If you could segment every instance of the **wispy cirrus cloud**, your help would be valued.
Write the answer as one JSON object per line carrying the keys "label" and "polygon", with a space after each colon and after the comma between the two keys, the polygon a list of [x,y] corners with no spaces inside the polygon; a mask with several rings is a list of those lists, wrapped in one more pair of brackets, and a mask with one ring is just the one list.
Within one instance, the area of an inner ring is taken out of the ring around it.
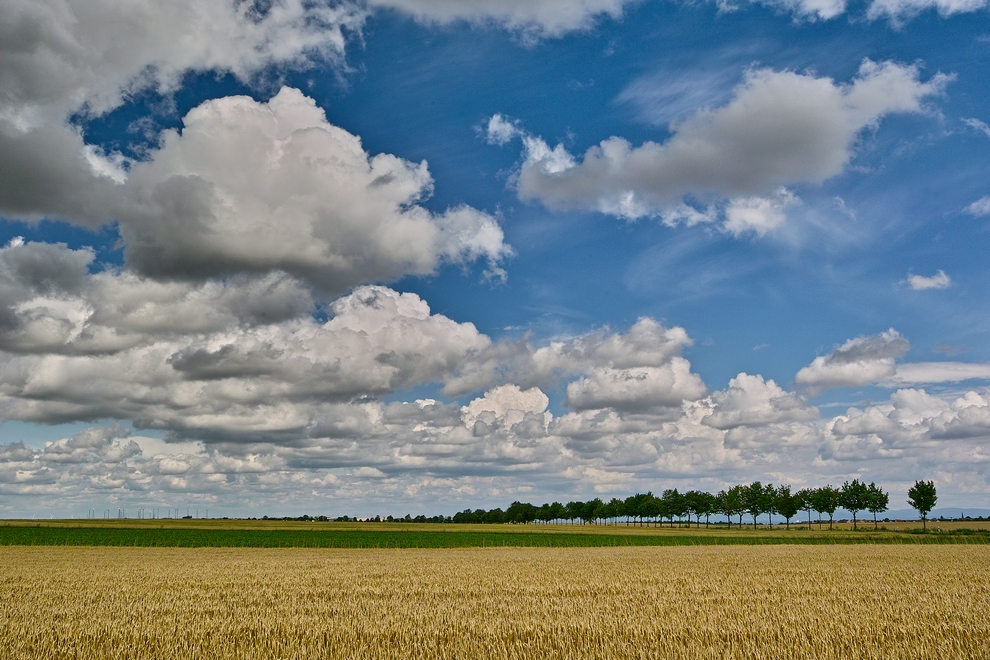
{"label": "wispy cirrus cloud", "polygon": [[636,4],[643,0],[542,0],[538,2],[527,0],[367,0],[369,6],[397,10],[408,14],[425,23],[442,24],[460,21],[483,25],[492,24],[520,33],[526,38],[532,40],[548,37],[558,37],[568,32],[590,29],[601,17],[620,18],[625,7]]}

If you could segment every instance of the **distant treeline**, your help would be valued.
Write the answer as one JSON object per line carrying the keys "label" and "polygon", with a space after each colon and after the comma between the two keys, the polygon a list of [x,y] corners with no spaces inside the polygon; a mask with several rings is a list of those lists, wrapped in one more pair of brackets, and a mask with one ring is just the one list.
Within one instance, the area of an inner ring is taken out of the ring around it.
{"label": "distant treeline", "polygon": [[[737,485],[714,494],[696,489],[682,493],[675,489],[665,489],[659,497],[651,492],[634,494],[624,499],[613,498],[608,501],[597,498],[587,501],[556,502],[537,505],[517,501],[505,508],[465,510],[450,516],[413,516],[361,519],[344,516],[331,519],[324,516],[317,517],[285,518],[281,520],[312,520],[345,522],[363,520],[378,522],[469,523],[501,524],[564,523],[645,525],[662,526],[665,522],[672,527],[677,524],[711,525],[711,516],[722,516],[730,528],[734,517],[742,527],[744,516],[750,516],[755,529],[758,517],[767,515],[772,526],[774,514],[782,517],[787,528],[799,513],[806,512],[810,524],[813,511],[818,514],[818,522],[822,525],[822,516],[827,515],[831,530],[835,512],[840,508],[851,512],[855,529],[861,511],[872,513],[875,529],[878,515],[889,509],[889,494],[874,484],[854,480],[839,487],[829,486],[794,490],[788,485],[777,486],[755,482],[748,485]],[[925,520],[937,500],[934,483],[919,481],[908,492],[908,501]]]}
{"label": "distant treeline", "polygon": [[[810,523],[812,511],[828,517],[831,529],[836,511],[841,508],[851,512],[855,528],[859,512],[872,512],[876,528],[877,515],[887,510],[889,505],[889,494],[874,484],[854,480],[839,487],[830,486],[794,490],[788,485],[777,486],[756,482],[746,485],[737,485],[714,494],[696,489],[682,493],[675,489],[667,489],[657,496],[651,492],[635,494],[624,499],[614,498],[607,501],[598,498],[588,501],[554,502],[537,505],[515,501],[505,510],[498,508],[486,511],[482,509],[461,511],[449,519],[455,523],[573,523],[577,521],[587,524],[599,523],[649,525],[694,523],[700,527],[703,518],[707,528],[713,516],[723,516],[730,527],[734,518],[742,525],[744,516],[751,516],[755,528],[758,516],[767,515],[772,526],[774,514],[782,517],[788,529],[792,519],[804,510]],[[909,493],[909,501],[925,518],[937,499],[932,482],[917,482]]]}
{"label": "distant treeline", "polygon": [[696,489],[682,493],[675,489],[668,489],[658,496],[651,492],[635,494],[624,499],[614,498],[608,501],[597,498],[584,502],[579,501],[546,503],[541,506],[515,501],[504,511],[498,508],[487,511],[481,509],[461,511],[450,519],[456,523],[535,523],[575,522],[636,525],[691,524],[709,526],[712,516],[723,516],[730,527],[735,517],[742,526],[744,516],[751,516],[755,528],[759,516],[768,515],[772,524],[774,515],[780,515],[788,528],[792,519],[804,510],[811,521],[811,511],[827,515],[831,528],[835,511],[841,508],[851,512],[855,527],[860,511],[869,511],[875,517],[888,509],[890,495],[872,483],[866,484],[854,479],[839,488],[831,486],[794,491],[790,485],[778,486],[757,482],[747,485],[738,485],[714,494]]}

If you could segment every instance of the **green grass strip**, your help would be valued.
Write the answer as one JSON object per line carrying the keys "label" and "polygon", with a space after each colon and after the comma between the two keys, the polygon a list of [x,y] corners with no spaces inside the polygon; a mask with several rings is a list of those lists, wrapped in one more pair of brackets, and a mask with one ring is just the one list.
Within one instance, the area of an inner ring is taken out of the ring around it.
{"label": "green grass strip", "polygon": [[446,531],[277,530],[180,529],[38,527],[32,526],[0,526],[0,545],[73,546],[189,547],[316,548],[457,548],[480,547],[575,547],[744,545],[917,544],[990,544],[990,533],[966,534],[917,534],[867,533],[820,536],[740,536],[705,534],[665,535],[611,535],[607,534]]}

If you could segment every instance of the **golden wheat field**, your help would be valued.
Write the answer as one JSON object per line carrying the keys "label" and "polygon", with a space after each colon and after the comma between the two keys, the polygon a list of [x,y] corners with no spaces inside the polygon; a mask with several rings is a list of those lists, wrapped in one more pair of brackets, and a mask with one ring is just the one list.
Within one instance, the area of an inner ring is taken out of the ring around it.
{"label": "golden wheat field", "polygon": [[990,658],[990,550],[985,546],[860,546],[789,546],[574,548],[483,548],[448,550],[323,550],[0,547],[0,658],[531,658]]}

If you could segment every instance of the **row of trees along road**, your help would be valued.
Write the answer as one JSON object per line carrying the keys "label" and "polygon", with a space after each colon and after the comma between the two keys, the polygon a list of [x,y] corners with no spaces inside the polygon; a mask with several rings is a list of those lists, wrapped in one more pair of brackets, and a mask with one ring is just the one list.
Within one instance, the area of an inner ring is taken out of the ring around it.
{"label": "row of trees along road", "polygon": [[[614,498],[607,502],[597,498],[586,502],[574,501],[564,504],[557,502],[536,505],[515,501],[504,511],[498,508],[489,511],[469,509],[453,515],[452,523],[529,523],[539,521],[545,523],[579,520],[587,524],[602,522],[615,524],[624,519],[625,524],[644,524],[662,525],[666,519],[673,528],[675,519],[682,525],[686,516],[689,526],[693,520],[699,528],[703,517],[707,528],[713,515],[724,516],[731,528],[733,517],[742,527],[744,514],[752,517],[754,530],[759,516],[768,515],[772,526],[774,514],[783,517],[788,530],[791,521],[799,512],[807,511],[809,528],[812,523],[811,512],[818,512],[820,527],[822,514],[827,514],[831,530],[835,512],[841,508],[851,512],[856,530],[860,511],[873,513],[874,528],[877,529],[877,515],[888,509],[890,495],[873,483],[867,484],[854,480],[843,484],[841,488],[830,486],[793,491],[790,485],[778,486],[757,482],[747,485],[738,485],[714,494],[696,490],[681,493],[676,489],[667,489],[658,497],[651,492],[636,494],[624,499]],[[924,522],[935,503],[935,488],[933,482],[917,482],[909,492],[909,504],[919,511]]]}

